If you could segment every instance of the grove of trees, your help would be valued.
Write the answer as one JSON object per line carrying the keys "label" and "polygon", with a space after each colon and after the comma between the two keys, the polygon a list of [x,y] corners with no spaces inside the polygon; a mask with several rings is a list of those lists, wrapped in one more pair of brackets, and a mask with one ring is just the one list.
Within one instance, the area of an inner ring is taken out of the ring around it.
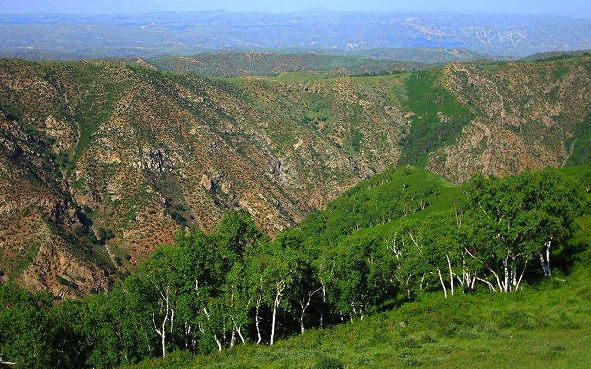
{"label": "grove of trees", "polygon": [[[316,227],[294,227],[271,239],[261,232],[246,213],[232,211],[224,217],[215,232],[207,235],[195,227],[179,233],[174,244],[161,246],[136,270],[107,293],[55,304],[48,293],[30,293],[9,282],[0,287],[0,359],[22,368],[106,368],[133,363],[149,357],[163,356],[177,349],[199,353],[217,351],[243,344],[274,344],[279,337],[302,333],[310,327],[319,328],[349,320],[357,320],[396,301],[401,302],[425,291],[441,290],[446,297],[477,290],[504,293],[518,292],[527,283],[552,276],[552,257],[557,251],[570,252],[564,246],[574,230],[575,218],[588,210],[584,186],[572,178],[550,169],[504,178],[475,177],[464,187],[465,199],[451,207],[419,217],[408,216],[376,205],[373,211],[356,211],[357,221],[365,226],[337,240],[333,237],[338,232],[323,225],[343,226],[343,222],[318,217],[347,217],[337,212],[310,215]],[[426,207],[418,205],[412,212],[418,213]],[[389,222],[375,221],[386,214]]]}

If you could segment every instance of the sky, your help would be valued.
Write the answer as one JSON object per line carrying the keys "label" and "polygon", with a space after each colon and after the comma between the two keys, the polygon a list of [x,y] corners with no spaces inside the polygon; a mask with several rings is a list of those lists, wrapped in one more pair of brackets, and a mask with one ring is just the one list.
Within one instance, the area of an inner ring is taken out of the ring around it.
{"label": "sky", "polygon": [[85,14],[120,13],[140,13],[158,11],[191,11],[220,9],[236,11],[288,12],[316,8],[349,11],[412,11],[431,12],[442,11],[468,13],[525,14],[548,14],[563,15],[584,18],[591,18],[591,0],[402,0],[290,0],[286,1],[282,0],[0,0],[0,13],[74,13]]}

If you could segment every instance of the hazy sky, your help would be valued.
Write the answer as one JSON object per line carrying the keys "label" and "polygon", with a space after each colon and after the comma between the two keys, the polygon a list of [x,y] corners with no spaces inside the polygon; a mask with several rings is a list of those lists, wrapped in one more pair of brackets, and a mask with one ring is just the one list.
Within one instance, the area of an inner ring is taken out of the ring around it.
{"label": "hazy sky", "polygon": [[319,7],[332,10],[361,11],[395,11],[399,10],[420,11],[444,11],[474,13],[548,14],[568,15],[578,17],[591,18],[591,0],[402,0],[293,0],[289,1],[275,0],[0,0],[0,13],[136,13],[156,11],[178,11],[223,9],[235,11],[255,11],[286,12]]}

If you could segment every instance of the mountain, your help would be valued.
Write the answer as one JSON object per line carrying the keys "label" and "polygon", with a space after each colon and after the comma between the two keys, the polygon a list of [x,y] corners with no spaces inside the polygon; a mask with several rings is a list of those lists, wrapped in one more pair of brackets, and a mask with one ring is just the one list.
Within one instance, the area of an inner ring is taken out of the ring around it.
{"label": "mountain", "polygon": [[376,59],[381,59],[430,64],[441,64],[466,61],[491,60],[498,60],[503,58],[489,55],[466,49],[450,47],[417,47],[415,48],[389,48],[362,50],[352,51],[347,54],[358,57]]}
{"label": "mountain", "polygon": [[228,77],[262,75],[274,75],[289,72],[299,71],[320,72],[333,72],[338,75],[357,74],[375,74],[396,72],[402,70],[409,70],[428,67],[427,65],[419,62],[409,61],[401,61],[382,59],[374,59],[336,55],[323,55],[310,53],[292,54],[249,52],[228,52],[224,53],[207,53],[190,56],[167,56],[148,59],[143,61],[160,70],[187,72],[193,72],[202,76],[213,76]]}
{"label": "mountain", "polygon": [[291,49],[347,51],[392,48],[419,48],[446,47],[467,49],[484,54],[517,57],[542,52],[564,50],[579,50],[591,48],[591,20],[554,16],[499,15],[479,15],[444,13],[370,13],[315,10],[281,14],[273,13],[212,11],[177,13],[160,13],[123,15],[0,15],[0,31],[4,37],[0,41],[0,55],[27,58],[54,58],[58,59],[120,57],[153,57],[168,54],[192,55],[200,52],[222,50],[239,50],[264,51],[270,49]]}
{"label": "mountain", "polygon": [[209,232],[230,209],[242,209],[250,213],[258,226],[271,235],[301,221],[307,213],[320,208],[362,180],[400,164],[418,164],[459,184],[475,173],[506,175],[532,168],[589,162],[591,99],[591,57],[583,55],[562,60],[476,64],[453,64],[428,70],[373,77],[343,77],[304,72],[228,79],[205,78],[192,74],[161,72],[135,65],[97,61],[61,62],[33,62],[0,58],[0,274],[35,289],[49,287],[55,295],[78,296],[107,289],[115,278],[141,262],[159,244],[172,242],[176,231],[194,224]]}
{"label": "mountain", "polygon": [[160,70],[187,72],[193,72],[203,76],[216,76],[227,77],[261,75],[272,75],[296,71],[332,72],[336,75],[360,75],[365,74],[370,75],[391,73],[403,70],[426,69],[436,64],[443,64],[451,62],[470,61],[499,60],[486,55],[457,48],[418,48],[414,49],[379,49],[354,52],[348,52],[297,50],[277,50],[273,52],[238,52],[204,53],[191,56],[173,55],[151,58],[140,62],[149,64]]}
{"label": "mountain", "polygon": [[586,56],[590,55],[591,51],[589,50],[576,50],[572,51],[562,51],[546,52],[533,54],[521,59],[527,61],[544,61],[557,60],[580,56]]}

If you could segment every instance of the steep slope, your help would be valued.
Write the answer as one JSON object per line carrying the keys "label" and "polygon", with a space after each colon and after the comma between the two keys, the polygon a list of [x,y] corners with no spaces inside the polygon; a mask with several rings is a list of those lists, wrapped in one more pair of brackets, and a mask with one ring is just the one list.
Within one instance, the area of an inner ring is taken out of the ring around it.
{"label": "steep slope", "polygon": [[[405,166],[367,179],[328,204],[326,210],[308,216],[301,227],[291,228],[270,242],[243,212],[228,213],[210,236],[196,230],[184,232],[173,245],[160,246],[139,269],[107,293],[54,305],[47,294],[31,294],[11,284],[0,286],[0,322],[3,358],[16,363],[14,367],[65,368],[107,368],[131,366],[135,368],[224,368],[243,367],[288,368],[400,367],[424,365],[457,367],[468,362],[489,367],[513,367],[517,362],[585,367],[589,357],[591,300],[590,278],[591,204],[591,167],[574,167],[530,172],[502,179],[478,179],[460,188],[422,169]],[[552,240],[552,276],[543,276],[537,253],[549,236]],[[508,290],[490,288],[518,268],[523,267],[523,288]],[[490,221],[499,225],[500,237],[490,237]],[[198,322],[197,333],[187,328]],[[475,284],[466,278],[477,275]]]}
{"label": "steep slope", "polygon": [[[35,267],[45,270],[35,280],[55,288],[54,293],[78,294],[100,286],[93,281],[102,280],[102,269],[82,281],[60,269],[61,258],[82,266],[83,260],[38,252],[31,244],[35,238],[34,232],[14,230],[24,225],[33,227],[30,221],[18,221],[28,214],[39,221],[47,217],[47,231],[53,238],[62,233],[73,236],[67,243],[71,255],[92,245],[119,269],[138,263],[157,245],[172,241],[175,231],[189,223],[196,223],[207,230],[230,208],[245,208],[266,231],[272,234],[298,221],[309,210],[322,207],[326,201],[358,181],[395,164],[398,155],[397,142],[404,114],[380,99],[376,93],[349,80],[334,80],[324,83],[325,93],[317,93],[302,85],[262,83],[258,81],[221,82],[189,76],[165,75],[139,68],[101,62],[61,63],[28,63],[12,60],[2,60],[0,69],[2,112],[2,191],[2,256],[0,267],[9,276],[23,280],[28,285],[37,286],[26,278]],[[361,139],[370,146],[384,147],[379,157],[360,148]],[[49,242],[41,242],[52,250],[58,247]],[[54,273],[59,275],[58,284],[51,277]],[[369,94],[367,102],[357,96]],[[17,264],[16,254],[23,260]]]}
{"label": "steep slope", "polygon": [[466,125],[455,143],[441,148],[432,153],[429,158],[428,168],[457,182],[464,180],[470,175],[476,172],[488,174],[505,175],[521,171],[527,168],[540,168],[546,166],[563,166],[573,151],[573,138],[582,130],[589,130],[587,117],[591,109],[591,57],[557,61],[526,63],[502,63],[479,67],[468,65],[451,65],[445,68],[441,81],[446,90],[450,91],[457,101],[469,107],[475,115],[470,124]]}
{"label": "steep slope", "polygon": [[573,138],[591,111],[591,58],[583,56],[557,61],[484,65],[455,64],[434,70],[373,77],[339,77],[301,72],[269,77],[210,79],[188,74],[153,71],[142,67],[103,62],[34,63],[1,58],[0,64],[0,270],[6,275],[36,289],[49,286],[55,294],[78,295],[107,288],[116,273],[126,271],[144,259],[157,245],[172,241],[176,231],[194,223],[209,231],[229,209],[244,209],[271,235],[300,221],[310,211],[324,208],[327,202],[364,179],[402,163],[421,164],[459,184],[475,173],[504,175],[532,167],[564,164],[569,156]]}
{"label": "steep slope", "polygon": [[461,188],[456,186],[442,178],[423,169],[409,166],[404,166],[397,169],[388,170],[360,183],[336,199],[330,202],[324,210],[308,215],[300,225],[306,238],[310,239],[311,243],[325,247],[334,246],[345,239],[358,240],[385,237],[393,232],[393,228],[402,220],[421,219],[434,212],[452,210],[465,199]]}
{"label": "steep slope", "polygon": [[[313,245],[320,245],[324,249],[342,246],[346,249],[350,245],[370,244],[375,241],[378,245],[390,242],[393,234],[400,230],[402,224],[417,220],[422,221],[434,214],[447,212],[452,214],[465,212],[467,185],[457,186],[438,176],[424,169],[410,166],[402,166],[381,173],[361,182],[334,200],[328,203],[324,210],[310,214],[295,228],[301,231],[301,236]],[[582,215],[574,220],[580,227],[576,233],[574,244],[586,242],[591,230],[586,226],[591,219],[591,166],[575,166],[557,169],[556,173],[567,178],[581,188],[587,207],[582,210]]]}

